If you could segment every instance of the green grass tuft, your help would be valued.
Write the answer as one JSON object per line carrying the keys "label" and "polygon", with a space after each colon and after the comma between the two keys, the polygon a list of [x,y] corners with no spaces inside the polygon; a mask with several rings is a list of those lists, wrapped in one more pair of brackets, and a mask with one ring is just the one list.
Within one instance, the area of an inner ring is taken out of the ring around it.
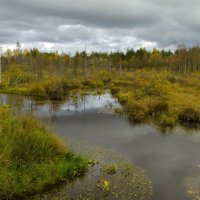
{"label": "green grass tuft", "polygon": [[73,155],[69,151],[59,138],[52,134],[46,127],[36,120],[29,116],[26,116],[17,118],[11,114],[11,110],[5,107],[0,107],[0,198],[4,198],[11,199],[15,196],[23,197],[27,194],[31,194],[45,189],[48,185],[52,185],[60,181],[68,179],[72,179],[85,173],[87,169],[87,161],[81,157]]}

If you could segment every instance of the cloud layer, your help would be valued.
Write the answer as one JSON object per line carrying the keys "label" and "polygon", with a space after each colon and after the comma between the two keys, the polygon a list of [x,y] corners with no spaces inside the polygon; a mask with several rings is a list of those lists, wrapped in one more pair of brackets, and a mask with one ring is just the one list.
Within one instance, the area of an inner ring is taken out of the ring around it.
{"label": "cloud layer", "polygon": [[107,51],[124,50],[128,48],[134,48],[145,47],[150,48],[154,47],[165,48],[172,48],[181,43],[188,45],[198,44],[200,41],[199,35],[200,29],[200,4],[199,0],[144,0],[65,0],[36,0],[32,1],[28,0],[0,0],[0,43],[7,44],[14,44],[18,41],[22,42],[24,46],[30,48],[35,46],[43,50],[51,50],[70,51],[83,50],[85,45],[85,41],[87,41],[88,50]]}

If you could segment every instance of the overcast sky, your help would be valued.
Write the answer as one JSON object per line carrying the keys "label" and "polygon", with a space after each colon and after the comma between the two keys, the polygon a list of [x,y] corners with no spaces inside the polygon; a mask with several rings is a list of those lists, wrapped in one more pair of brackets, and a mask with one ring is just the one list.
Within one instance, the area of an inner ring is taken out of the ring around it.
{"label": "overcast sky", "polygon": [[19,41],[23,44],[23,47],[27,48],[36,47],[42,50],[56,50],[68,52],[74,52],[77,50],[83,51],[85,47],[85,41],[87,41],[87,50],[106,51],[126,50],[128,48],[135,48],[146,47],[148,50],[154,47],[163,48],[174,48],[179,44],[184,43],[189,46],[200,43],[200,0],[105,0],[0,0],[0,44],[11,45]]}

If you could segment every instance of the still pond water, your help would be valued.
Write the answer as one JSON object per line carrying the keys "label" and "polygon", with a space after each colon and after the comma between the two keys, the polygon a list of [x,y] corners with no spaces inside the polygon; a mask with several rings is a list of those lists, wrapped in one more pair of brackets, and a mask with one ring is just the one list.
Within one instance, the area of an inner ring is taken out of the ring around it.
{"label": "still pond water", "polygon": [[172,133],[163,134],[153,126],[145,124],[134,126],[129,124],[125,117],[113,114],[113,108],[121,106],[117,102],[108,92],[102,95],[94,95],[78,96],[78,98],[68,98],[61,102],[43,101],[43,102],[31,100],[29,97],[23,97],[12,95],[0,95],[0,104],[12,104],[18,114],[26,113],[30,113],[41,120],[53,129],[55,133],[64,138],[69,137],[79,141],[109,149],[119,152],[131,161],[131,162],[145,170],[147,175],[152,180],[154,191],[153,200],[188,200],[190,199],[185,192],[184,185],[184,178],[199,175],[200,171],[197,166],[200,164],[200,143],[196,142],[198,139],[198,132],[188,133],[178,128]]}

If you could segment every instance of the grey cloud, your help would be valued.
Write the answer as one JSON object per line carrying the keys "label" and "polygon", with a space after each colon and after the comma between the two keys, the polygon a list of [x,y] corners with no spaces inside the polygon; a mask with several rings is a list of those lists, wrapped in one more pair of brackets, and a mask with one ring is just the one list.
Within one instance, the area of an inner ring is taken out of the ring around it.
{"label": "grey cloud", "polygon": [[79,48],[86,40],[91,49],[102,50],[110,50],[132,48],[141,46],[144,44],[151,44],[150,47],[156,46],[161,48],[184,43],[188,45],[199,43],[200,20],[199,16],[200,10],[200,4],[199,0],[147,0],[84,0],[36,0],[32,1],[28,0],[0,0],[0,43],[13,43],[17,41],[21,41],[29,46],[38,44],[41,49],[41,43],[52,43],[55,48],[70,48],[74,50]]}

